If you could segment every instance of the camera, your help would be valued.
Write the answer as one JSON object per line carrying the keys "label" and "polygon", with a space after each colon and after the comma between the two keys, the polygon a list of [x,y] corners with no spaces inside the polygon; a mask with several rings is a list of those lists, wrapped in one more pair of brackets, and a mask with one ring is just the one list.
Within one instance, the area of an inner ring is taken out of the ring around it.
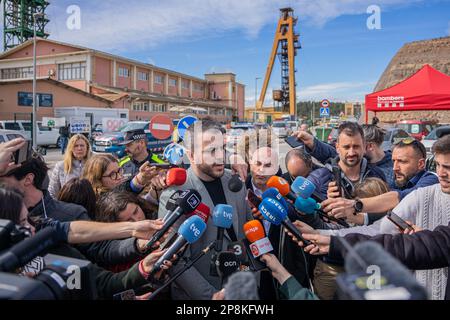
{"label": "camera", "polygon": [[[5,300],[68,300],[95,299],[97,295],[95,281],[91,273],[92,265],[90,261],[77,259],[45,253],[59,243],[55,235],[55,231],[50,227],[43,228],[36,235],[31,237],[31,231],[16,226],[13,222],[6,220],[0,220],[0,240],[2,251],[0,255],[0,299]],[[22,268],[30,265],[30,261],[43,260],[42,265],[32,271],[37,274],[32,278],[17,274],[19,270],[25,271],[31,268]]]}

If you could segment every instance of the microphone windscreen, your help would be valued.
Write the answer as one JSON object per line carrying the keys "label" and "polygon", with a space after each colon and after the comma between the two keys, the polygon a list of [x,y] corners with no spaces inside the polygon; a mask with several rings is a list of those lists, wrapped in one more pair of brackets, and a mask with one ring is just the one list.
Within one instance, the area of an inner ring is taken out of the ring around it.
{"label": "microphone windscreen", "polygon": [[240,175],[234,174],[236,175],[232,175],[231,179],[229,180],[228,185],[229,190],[235,193],[239,192],[243,187],[244,184],[243,183],[239,176]]}
{"label": "microphone windscreen", "polygon": [[206,205],[204,203],[200,203],[199,205],[194,211],[187,215],[187,217],[191,217],[191,216],[195,215],[199,216],[206,224],[208,222],[210,214],[210,208]]}
{"label": "microphone windscreen", "polygon": [[265,219],[273,224],[278,225],[280,225],[285,218],[286,218],[287,214],[286,210],[284,208],[279,202],[272,198],[265,198],[261,203],[258,209],[262,215]]}
{"label": "microphone windscreen", "polygon": [[227,229],[231,227],[233,220],[233,207],[230,205],[220,204],[216,206],[215,205],[212,216],[214,225],[217,227]]}
{"label": "microphone windscreen", "polygon": [[312,182],[307,179],[303,177],[299,176],[294,181],[291,186],[292,191],[296,194],[305,199],[311,197],[315,190],[315,186]]}
{"label": "microphone windscreen", "polygon": [[235,252],[229,252],[223,251],[225,252],[220,252],[217,257],[216,264],[217,262],[217,270],[219,275],[222,279],[224,282],[231,275],[236,272],[240,271],[240,263],[238,257],[233,253]]}
{"label": "microphone windscreen", "polygon": [[288,182],[284,179],[280,177],[276,176],[272,176],[267,182],[266,185],[270,188],[275,188],[284,196],[288,195],[290,191],[290,187]]}
{"label": "microphone windscreen", "polygon": [[225,300],[259,300],[257,284],[256,279],[254,274],[250,272],[238,272],[230,276],[225,287]]}
{"label": "microphone windscreen", "polygon": [[187,242],[191,244],[197,241],[202,235],[205,231],[206,229],[206,225],[204,221],[199,217],[195,215],[185,220],[181,225],[178,230],[178,234],[182,236]]}
{"label": "microphone windscreen", "polygon": [[[366,241],[356,245],[354,248],[354,253],[348,252],[345,259],[345,271],[350,274],[366,273],[369,271],[365,269],[369,266],[375,266],[379,268],[381,275],[387,279],[390,283],[407,288],[411,292],[423,292],[424,288],[418,283],[412,272],[396,259],[382,248],[378,243],[371,241]],[[366,266],[362,266],[357,256],[365,262]]]}
{"label": "microphone windscreen", "polygon": [[187,179],[187,173],[185,169],[181,168],[172,168],[168,170],[166,177],[166,183],[168,187],[173,186],[179,186],[184,185]]}
{"label": "microphone windscreen", "polygon": [[288,205],[286,201],[279,191],[275,188],[269,188],[262,194],[262,198],[272,198],[276,200],[282,204],[287,211],[288,209]]}
{"label": "microphone windscreen", "polygon": [[178,206],[177,202],[180,197],[184,192],[183,190],[177,190],[171,195],[166,204],[166,207],[165,207],[167,211],[171,211],[175,210]]}
{"label": "microphone windscreen", "polygon": [[295,208],[301,212],[307,214],[315,214],[316,209],[318,209],[317,203],[311,198],[307,198],[305,199],[301,197],[298,197],[295,202]]}
{"label": "microphone windscreen", "polygon": [[191,189],[182,193],[177,201],[177,205],[181,208],[184,213],[189,213],[195,210],[197,207],[201,202],[201,197],[197,190]]}
{"label": "microphone windscreen", "polygon": [[244,224],[243,227],[244,233],[246,237],[249,241],[251,243],[255,242],[265,237],[265,232],[264,228],[262,224],[259,220],[251,220]]}

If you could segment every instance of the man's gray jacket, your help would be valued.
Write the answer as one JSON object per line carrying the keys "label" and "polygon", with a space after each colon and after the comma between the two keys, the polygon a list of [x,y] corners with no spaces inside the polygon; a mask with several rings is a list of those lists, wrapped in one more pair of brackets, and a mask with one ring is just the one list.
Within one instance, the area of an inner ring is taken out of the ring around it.
{"label": "man's gray jacket", "polygon": [[[195,263],[193,267],[188,270],[175,281],[171,288],[172,298],[177,300],[182,299],[210,300],[213,294],[221,289],[221,282],[219,277],[210,276],[210,271],[211,251]],[[234,210],[233,219],[233,227],[238,240],[244,239],[243,225],[248,221],[252,219],[251,211],[246,202],[246,189],[242,188],[239,192],[235,193],[231,192],[228,188],[228,183],[232,176],[231,171],[225,169],[225,173],[221,178],[223,188],[228,205],[232,206]],[[199,192],[202,198],[202,202],[209,207],[212,213],[214,206],[211,198],[202,181],[196,176],[191,167],[187,172],[187,180],[184,185],[170,188],[164,191],[161,196],[158,215],[160,219],[165,216],[167,212],[165,208],[167,201],[175,190],[183,190],[194,189]],[[185,253],[184,257],[195,256],[217,238],[217,230],[211,218],[208,221],[206,231],[198,241],[189,246]],[[184,264],[182,259],[177,265],[169,270],[169,274],[172,275],[182,268]],[[228,244],[232,242],[226,231],[223,241],[223,248],[226,249]],[[176,231],[185,219],[184,215],[173,226]]]}

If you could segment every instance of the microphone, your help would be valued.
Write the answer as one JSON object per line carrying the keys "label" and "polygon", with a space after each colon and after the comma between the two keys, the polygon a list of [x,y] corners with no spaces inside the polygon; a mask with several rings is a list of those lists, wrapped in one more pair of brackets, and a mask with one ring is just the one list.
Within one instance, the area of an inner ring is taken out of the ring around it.
{"label": "microphone", "polygon": [[222,252],[218,254],[216,262],[217,270],[217,272],[221,279],[222,283],[222,285],[227,282],[228,277],[234,273],[239,271],[240,269],[240,265],[238,257],[232,252]]}
{"label": "microphone", "polygon": [[279,202],[272,198],[265,198],[259,206],[259,210],[266,220],[267,220],[273,224],[278,225],[282,225],[298,239],[298,240],[303,242],[305,246],[312,244],[310,241],[303,238],[301,233],[292,223],[289,219],[286,211],[282,205]]}
{"label": "microphone", "polygon": [[290,189],[289,183],[284,179],[280,177],[276,176],[272,176],[267,182],[266,184],[268,187],[277,189],[281,195],[294,202],[296,202],[295,201],[297,197]]}
{"label": "microphone", "polygon": [[294,181],[291,186],[291,189],[298,195],[305,199],[312,197],[312,198],[318,202],[321,202],[325,200],[323,197],[316,192],[316,188],[314,184],[309,180],[303,177],[299,176]]}
{"label": "microphone", "polygon": [[249,247],[252,254],[255,259],[266,253],[273,251],[273,248],[269,239],[266,237],[263,225],[261,223],[259,220],[252,220],[246,223],[245,223],[243,227],[244,233],[247,239],[250,243]]}
{"label": "microphone", "polygon": [[263,199],[268,198],[272,198],[276,200],[281,203],[286,210],[288,210],[288,205],[286,201],[281,194],[276,188],[268,188],[262,195],[262,197]]}
{"label": "microphone", "polygon": [[395,258],[387,252],[378,244],[372,241],[368,241],[357,244],[354,248],[349,247],[345,260],[345,266],[346,274],[338,275],[337,281],[339,296],[347,299],[368,300],[426,300],[428,297],[426,290],[417,281],[413,274]]}
{"label": "microphone", "polygon": [[223,242],[224,230],[230,228],[232,224],[233,220],[233,208],[231,205],[219,204],[214,208],[212,216],[213,222],[217,229],[216,251],[222,251]]}
{"label": "microphone", "polygon": [[295,203],[295,208],[301,212],[310,215],[317,213],[321,218],[325,218],[331,221],[333,221],[347,228],[349,227],[348,223],[343,219],[340,219],[330,216],[322,210],[321,209],[321,205],[311,198],[307,198],[305,199],[301,197],[298,197]]}
{"label": "microphone", "polygon": [[163,218],[163,221],[166,222],[169,217],[170,217],[172,213],[177,207],[177,200],[181,197],[179,196],[185,192],[184,190],[177,190],[171,195],[167,202],[165,207],[168,212]]}
{"label": "microphone", "polygon": [[178,230],[178,236],[174,243],[170,246],[166,252],[159,258],[152,269],[150,274],[153,275],[158,272],[163,264],[164,260],[171,260],[174,254],[175,254],[187,243],[191,244],[195,242],[202,236],[206,229],[206,224],[200,217],[196,216],[192,216],[183,222]]}
{"label": "microphone", "polygon": [[228,186],[229,190],[235,193],[239,192],[242,188],[243,187],[243,183],[238,174],[234,174],[231,178],[228,183]]}
{"label": "microphone", "polygon": [[[186,214],[186,218],[188,218],[195,215],[199,217],[207,224],[210,214],[210,208],[206,205],[204,203],[200,203],[198,207],[192,212]],[[165,242],[162,248],[163,249],[164,249],[170,246],[175,240],[177,236],[177,233],[174,233],[170,238],[170,239]]]}
{"label": "microphone", "polygon": [[166,175],[166,184],[168,187],[173,186],[179,186],[184,185],[187,179],[187,173],[185,169],[181,168],[173,168],[169,169]]}
{"label": "microphone", "polygon": [[259,300],[257,284],[255,276],[252,272],[238,272],[230,276],[225,286],[225,300]]}
{"label": "microphone", "polygon": [[187,214],[186,217],[188,218],[194,215],[196,215],[198,216],[207,224],[208,221],[210,216],[210,208],[202,202],[198,206],[193,212]]}
{"label": "microphone", "polygon": [[219,204],[214,208],[212,216],[214,225],[217,227],[217,236],[214,247],[215,253],[213,253],[211,257],[210,272],[210,276],[218,276],[216,264],[217,262],[217,252],[222,251],[223,247],[224,230],[230,228],[232,224],[233,220],[232,221],[233,215],[233,207],[229,205]]}
{"label": "microphone", "polygon": [[177,201],[177,206],[172,213],[167,213],[171,215],[165,222],[162,228],[155,233],[152,237],[147,244],[147,248],[151,248],[169,229],[181,216],[183,214],[190,213],[198,207],[201,202],[201,196],[196,190],[190,189],[182,193]]}
{"label": "microphone", "polygon": [[46,251],[60,242],[57,236],[57,233],[53,227],[47,227],[39,231],[35,236],[26,239],[13,246],[0,256],[0,272],[12,272],[16,269],[26,264],[36,257],[43,255]]}

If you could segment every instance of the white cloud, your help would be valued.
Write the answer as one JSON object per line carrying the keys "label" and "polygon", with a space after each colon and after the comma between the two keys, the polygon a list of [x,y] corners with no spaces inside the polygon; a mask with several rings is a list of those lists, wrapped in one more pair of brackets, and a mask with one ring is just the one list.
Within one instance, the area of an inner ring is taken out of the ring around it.
{"label": "white cloud", "polygon": [[[66,20],[68,16],[65,10],[74,0],[61,0],[50,5],[48,10],[52,17],[50,26],[52,30],[52,38],[63,41],[71,42],[107,51],[129,51],[152,48],[165,43],[184,42],[217,37],[228,31],[240,31],[248,37],[256,37],[264,26],[269,25],[275,27],[279,14],[279,8],[292,6],[302,22],[318,26],[322,26],[331,20],[342,15],[355,14],[366,14],[367,7],[372,4],[374,0],[319,0],[315,1],[305,0],[292,1],[286,0],[229,0],[225,1],[215,0],[167,0],[163,1],[151,0],[147,1],[131,0],[124,2],[120,0],[96,1],[80,1],[82,28],[76,32],[66,29]],[[381,6],[382,10],[401,5],[407,5],[414,1],[400,0],[378,0],[377,4]]]}
{"label": "white cloud", "polygon": [[316,101],[324,99],[328,99],[332,101],[364,101],[364,96],[371,92],[371,88],[375,85],[375,81],[370,82],[344,82],[326,83],[314,85],[302,88],[301,87],[297,89],[298,94],[297,99],[300,101],[314,100]]}

